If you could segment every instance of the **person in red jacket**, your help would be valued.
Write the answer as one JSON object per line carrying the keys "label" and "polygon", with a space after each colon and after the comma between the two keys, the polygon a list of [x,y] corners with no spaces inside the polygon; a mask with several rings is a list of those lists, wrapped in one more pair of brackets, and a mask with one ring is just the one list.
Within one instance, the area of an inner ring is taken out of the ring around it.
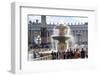
{"label": "person in red jacket", "polygon": [[75,59],[80,58],[80,49],[79,48],[77,49],[76,50],[74,57]]}

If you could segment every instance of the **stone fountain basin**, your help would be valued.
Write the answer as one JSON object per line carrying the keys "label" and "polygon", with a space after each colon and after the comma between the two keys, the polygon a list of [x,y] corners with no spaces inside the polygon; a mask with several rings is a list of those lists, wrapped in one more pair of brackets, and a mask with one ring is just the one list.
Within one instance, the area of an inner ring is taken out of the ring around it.
{"label": "stone fountain basin", "polygon": [[52,37],[54,40],[58,40],[60,42],[64,42],[69,39],[71,38],[67,36],[54,36]]}

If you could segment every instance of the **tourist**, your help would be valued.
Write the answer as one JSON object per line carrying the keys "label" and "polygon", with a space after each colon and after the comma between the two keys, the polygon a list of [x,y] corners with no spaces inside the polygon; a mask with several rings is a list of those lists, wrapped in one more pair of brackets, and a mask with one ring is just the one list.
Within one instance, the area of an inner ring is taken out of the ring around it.
{"label": "tourist", "polygon": [[88,49],[87,47],[85,53],[86,51],[86,58],[88,58]]}
{"label": "tourist", "polygon": [[36,54],[33,50],[33,59],[37,58],[36,57]]}
{"label": "tourist", "polygon": [[66,52],[63,53],[63,58],[66,59]]}
{"label": "tourist", "polygon": [[54,59],[54,52],[52,50],[51,56],[52,54],[52,59]]}
{"label": "tourist", "polygon": [[81,49],[77,48],[75,53],[74,58],[80,58],[80,50]]}
{"label": "tourist", "polygon": [[85,58],[85,52],[83,48],[82,47],[81,54],[81,58]]}
{"label": "tourist", "polygon": [[70,48],[70,58],[72,59],[74,56],[73,50]]}
{"label": "tourist", "polygon": [[67,49],[66,56],[68,60],[70,57],[69,49],[68,51]]}
{"label": "tourist", "polygon": [[58,58],[56,56],[56,52],[54,52],[54,59]]}

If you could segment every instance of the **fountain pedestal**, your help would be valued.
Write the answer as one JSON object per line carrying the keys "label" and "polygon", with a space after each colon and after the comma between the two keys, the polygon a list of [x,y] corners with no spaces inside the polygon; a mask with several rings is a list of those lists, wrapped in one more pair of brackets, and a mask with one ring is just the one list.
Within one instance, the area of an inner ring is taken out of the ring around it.
{"label": "fountain pedestal", "polygon": [[56,44],[57,49],[56,50],[61,53],[65,52],[68,48],[66,47],[68,47],[68,43],[67,42],[70,37],[68,35],[68,27],[63,25],[63,24],[58,25],[60,26],[56,26],[55,30],[53,31],[58,30],[58,34],[57,32],[58,35],[53,35],[52,37],[53,39],[58,41],[57,46]]}

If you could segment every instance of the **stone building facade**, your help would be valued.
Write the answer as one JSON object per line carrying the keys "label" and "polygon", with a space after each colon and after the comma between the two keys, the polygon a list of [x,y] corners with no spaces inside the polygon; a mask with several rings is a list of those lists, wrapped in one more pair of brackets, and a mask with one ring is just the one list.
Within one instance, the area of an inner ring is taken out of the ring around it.
{"label": "stone building facade", "polygon": [[[33,45],[35,45],[34,40],[34,36],[35,38],[36,34],[39,34],[41,37],[41,43],[43,46],[41,47],[51,47],[51,39],[50,38],[53,33],[53,28],[57,25],[55,24],[46,24],[46,16],[42,15],[41,18],[41,23],[37,22],[39,21],[37,19],[35,23],[33,23],[30,21],[29,20],[28,27],[28,41],[29,45],[35,46]],[[87,22],[85,23],[81,24],[83,23],[79,24],[71,24],[69,25],[68,23],[69,28],[70,26],[71,33],[73,36],[76,44],[81,45],[82,44],[87,45],[88,43],[88,23]]]}

